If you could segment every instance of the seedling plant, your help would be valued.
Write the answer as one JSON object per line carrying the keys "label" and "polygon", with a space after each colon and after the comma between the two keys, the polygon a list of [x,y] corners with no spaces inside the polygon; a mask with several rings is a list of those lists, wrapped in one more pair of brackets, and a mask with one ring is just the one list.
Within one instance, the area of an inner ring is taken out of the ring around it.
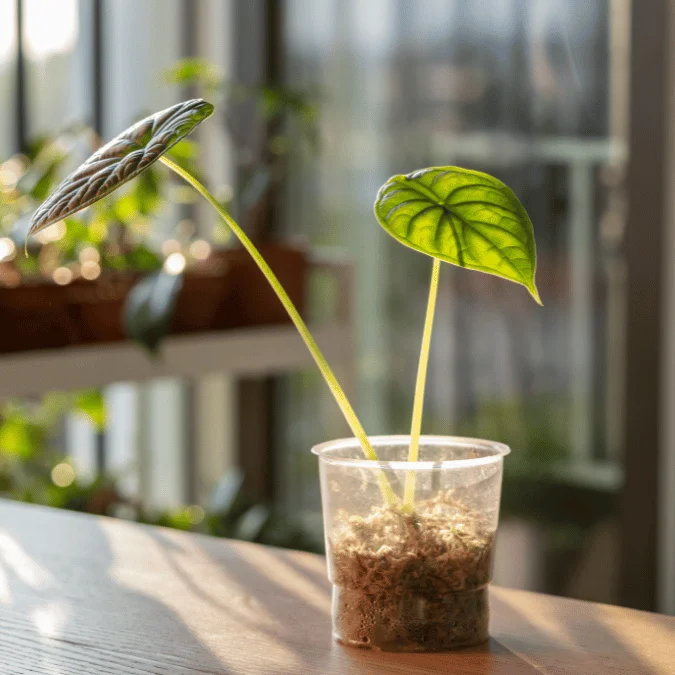
{"label": "seedling plant", "polygon": [[[533,228],[526,211],[512,191],[499,180],[485,173],[452,166],[440,166],[392,177],[379,190],[375,203],[375,215],[381,226],[399,242],[432,258],[431,279],[415,389],[408,460],[418,461],[424,396],[440,271],[442,261],[466,268],[492,274],[525,286],[537,303],[541,303],[535,283],[536,255]],[[30,221],[29,237],[102,199],[124,184],[147,171],[158,160],[188,183],[209,203],[251,256],[277,295],[305,343],[367,459],[377,461],[378,456],[343,389],[301,316],[275,275],[252,241],[218,200],[194,174],[168,157],[165,153],[214,112],[214,106],[203,99],[193,99],[150,116],[132,126],[101,148],[59,185],[37,210]],[[415,488],[414,472],[408,472],[402,500],[395,492],[384,473],[380,471],[377,478],[387,506],[409,512],[413,511]],[[156,303],[151,288],[145,303],[150,323]],[[162,320],[163,312],[157,312],[157,321]]]}

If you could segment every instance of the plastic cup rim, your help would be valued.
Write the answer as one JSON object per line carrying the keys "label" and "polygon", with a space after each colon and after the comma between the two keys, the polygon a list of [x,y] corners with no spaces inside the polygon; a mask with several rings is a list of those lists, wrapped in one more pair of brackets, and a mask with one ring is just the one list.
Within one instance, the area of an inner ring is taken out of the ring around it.
{"label": "plastic cup rim", "polygon": [[[361,448],[358,439],[354,437],[336,439],[315,445],[311,450],[320,460],[330,464],[376,469],[405,470],[430,470],[466,468],[482,466],[499,462],[512,451],[507,445],[499,442],[483,439],[456,436],[422,435],[420,439],[420,445],[456,446],[473,447],[479,446],[494,452],[483,457],[444,460],[437,462],[427,460],[412,462],[405,460],[386,461],[355,457],[351,458],[330,456],[328,452],[339,447],[348,447]],[[390,445],[410,443],[410,435],[381,435],[369,437],[370,442],[376,448],[383,445]]]}

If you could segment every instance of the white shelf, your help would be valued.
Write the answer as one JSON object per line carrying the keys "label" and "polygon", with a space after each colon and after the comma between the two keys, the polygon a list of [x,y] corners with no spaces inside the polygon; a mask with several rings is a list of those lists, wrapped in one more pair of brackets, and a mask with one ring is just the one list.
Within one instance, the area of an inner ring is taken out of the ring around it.
{"label": "white shelf", "polygon": [[[293,325],[249,328],[170,337],[164,340],[162,354],[156,359],[149,357],[143,349],[131,342],[75,347],[0,355],[0,398],[38,394],[49,391],[70,390],[99,387],[116,382],[141,381],[166,377],[194,378],[219,372],[235,376],[264,376],[284,373],[312,366],[313,360]],[[351,363],[353,342],[349,323],[337,322],[310,328],[326,357],[332,363]]]}

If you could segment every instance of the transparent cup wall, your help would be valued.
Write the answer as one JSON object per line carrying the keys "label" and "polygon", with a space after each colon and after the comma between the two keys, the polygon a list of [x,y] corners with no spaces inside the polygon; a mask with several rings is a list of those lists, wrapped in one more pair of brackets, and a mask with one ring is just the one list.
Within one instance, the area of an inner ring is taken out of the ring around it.
{"label": "transparent cup wall", "polygon": [[[323,512],[329,580],[333,583],[333,634],[338,641],[355,646],[392,651],[436,651],[475,644],[487,640],[489,614],[486,588],[491,579],[494,536],[498,523],[503,463],[509,447],[485,440],[448,437],[421,437],[420,462],[406,462],[410,438],[406,436],[372,437],[380,462],[365,460],[356,439],[345,439],[322,444],[312,449],[319,457]],[[414,475],[415,491],[412,513],[402,508],[406,477]],[[383,474],[397,496],[397,506],[387,506],[381,488]]]}

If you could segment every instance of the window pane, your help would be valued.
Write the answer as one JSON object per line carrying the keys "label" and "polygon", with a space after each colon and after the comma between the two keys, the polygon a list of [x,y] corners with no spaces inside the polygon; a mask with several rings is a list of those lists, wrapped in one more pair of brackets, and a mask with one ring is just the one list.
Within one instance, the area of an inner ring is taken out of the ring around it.
{"label": "window pane", "polygon": [[0,162],[16,149],[17,142],[15,136],[15,119],[14,115],[15,105],[14,89],[15,85],[16,23],[15,0],[0,0],[0,109],[3,113],[0,117]]}
{"label": "window pane", "polygon": [[[514,452],[507,462],[504,515],[530,521],[532,503],[541,503],[536,541],[557,542],[546,553],[563,560],[566,546],[575,554],[572,573],[599,527],[611,527],[611,515],[621,476],[617,453],[621,408],[623,262],[617,251],[623,228],[622,172],[625,160],[625,4],[596,0],[499,0],[488,4],[480,0],[405,1],[291,0],[288,4],[286,31],[288,83],[296,87],[317,84],[323,89],[322,124],[323,153],[314,164],[299,164],[288,188],[288,227],[319,245],[344,245],[355,265],[358,410],[368,433],[408,433],[431,260],[395,243],[378,227],[371,212],[376,190],[390,175],[426,166],[456,164],[493,173],[509,184],[521,198],[534,222],[539,254],[537,279],[545,307],[537,307],[522,288],[485,275],[443,265],[425,408],[424,432],[485,437],[510,443]],[[312,373],[290,380],[289,429],[284,457],[290,506],[318,509],[318,493],[307,451],[312,443],[348,433],[322,382]],[[592,596],[584,578],[561,588],[539,576],[533,584],[548,590]],[[585,500],[587,521],[568,517],[553,496]],[[601,589],[599,599],[611,600],[613,589]]]}
{"label": "window pane", "polygon": [[117,0],[105,2],[103,15],[105,55],[104,60],[104,78],[105,134],[111,137],[143,115],[165,108],[180,100],[178,88],[163,84],[161,74],[182,56],[180,40],[181,30],[181,0],[146,0],[140,3],[136,0]]}
{"label": "window pane", "polygon": [[[88,120],[90,115],[89,35],[88,26],[83,20],[86,13],[81,17],[79,0],[61,0],[57,3],[47,0],[23,0],[23,31],[28,118],[27,131],[29,137],[58,132],[69,124]],[[92,3],[83,3],[83,7],[92,5]]]}

